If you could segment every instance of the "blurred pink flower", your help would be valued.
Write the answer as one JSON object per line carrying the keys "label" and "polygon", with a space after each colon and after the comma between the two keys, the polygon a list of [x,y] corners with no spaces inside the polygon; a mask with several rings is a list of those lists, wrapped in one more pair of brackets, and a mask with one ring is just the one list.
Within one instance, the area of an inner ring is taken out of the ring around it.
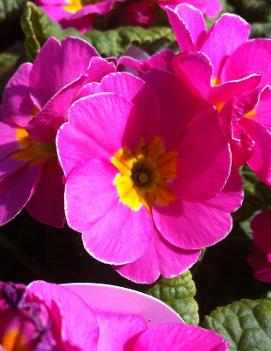
{"label": "blurred pink flower", "polygon": [[65,194],[65,205],[68,224],[74,229],[81,232],[86,250],[94,257],[103,262],[113,264],[121,275],[140,283],[150,283],[156,280],[160,274],[166,277],[175,276],[188,269],[197,259],[202,248],[212,245],[225,237],[231,229],[232,221],[230,214],[240,206],[242,201],[242,186],[238,177],[233,173],[229,180],[231,169],[231,157],[227,142],[222,133],[216,111],[207,103],[193,95],[176,77],[168,72],[153,69],[144,75],[144,80],[127,73],[115,73],[107,75],[101,82],[86,85],[81,92],[81,96],[86,95],[71,107],[68,122],[61,127],[57,140],[58,153],[67,180]]}
{"label": "blurred pink flower", "polygon": [[114,66],[98,56],[96,50],[83,40],[76,38],[67,38],[60,43],[55,38],[50,38],[43,47],[32,64],[28,63],[22,64],[6,86],[0,111],[1,118],[0,123],[1,132],[0,151],[0,224],[4,224],[12,219],[25,207],[32,216],[43,223],[59,227],[63,226],[65,221],[63,197],[64,187],[63,173],[58,163],[55,147],[55,136],[60,125],[66,121],[67,111],[70,106],[76,99],[78,92],[84,84],[93,81],[99,81],[103,75],[114,70]]}
{"label": "blurred pink flower", "polygon": [[111,11],[117,1],[125,1],[123,0],[95,0],[90,2],[83,0],[35,0],[35,3],[43,9],[48,15],[51,19],[58,22],[65,28],[69,27],[73,27],[77,29],[82,32],[85,32],[92,28],[93,20],[97,15],[102,15],[107,13]]}
{"label": "blurred pink flower", "polygon": [[271,282],[271,219],[271,210],[265,210],[254,217],[251,223],[251,227],[253,231],[253,238],[252,253],[248,257],[248,261],[254,272],[255,278],[262,281],[267,282]]}

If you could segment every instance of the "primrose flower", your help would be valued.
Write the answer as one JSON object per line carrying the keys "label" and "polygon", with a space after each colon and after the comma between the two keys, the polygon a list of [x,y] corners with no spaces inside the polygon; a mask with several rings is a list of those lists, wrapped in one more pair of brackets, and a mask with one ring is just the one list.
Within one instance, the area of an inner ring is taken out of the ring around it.
{"label": "primrose flower", "polygon": [[64,226],[65,220],[63,199],[64,187],[63,173],[58,163],[55,147],[55,135],[60,125],[65,122],[68,109],[76,97],[83,84],[92,81],[99,81],[103,75],[114,70],[112,65],[98,56],[96,50],[83,40],[74,38],[67,38],[60,43],[55,38],[50,38],[38,54],[33,64],[29,63],[22,64],[6,86],[0,111],[0,126],[1,130],[0,153],[0,225],[5,224],[13,218],[25,207],[32,216],[43,223],[59,227]]}
{"label": "primrose flower", "polygon": [[226,139],[221,131],[216,111],[208,104],[194,95],[173,75],[167,72],[152,69],[145,75],[143,80],[125,72],[107,75],[101,82],[87,85],[80,91],[87,96],[81,99],[70,108],[69,121],[61,127],[57,139],[58,154],[67,179],[65,194],[65,205],[68,224],[81,233],[86,250],[96,259],[115,265],[118,272],[129,279],[142,283],[150,283],[156,280],[160,274],[166,277],[175,276],[188,269],[197,259],[202,248],[212,245],[222,239],[229,233],[232,223],[230,213],[240,206],[242,199],[241,183],[234,175],[228,182],[231,169],[231,157]]}
{"label": "primrose flower", "polygon": [[77,29],[82,32],[85,32],[92,28],[93,20],[95,16],[100,15],[106,14],[112,10],[114,6],[116,1],[123,1],[121,0],[100,0],[96,1],[78,0],[35,0],[36,4],[42,8],[52,20],[59,22],[63,28],[69,27],[73,27]]}
{"label": "primrose flower", "polygon": [[91,350],[95,350],[98,338],[98,324],[95,316],[90,309],[81,298],[69,290],[57,285],[39,282],[39,288],[36,292],[36,285],[26,287],[22,285],[16,285],[12,283],[0,283],[0,349],[6,351],[53,351],[76,350],[81,351],[85,350],[86,343]]}
{"label": "primrose flower", "polygon": [[262,181],[271,184],[271,141],[270,126],[271,122],[270,105],[271,97],[269,84],[271,79],[270,57],[271,47],[271,40],[265,39],[248,40],[251,27],[241,17],[230,14],[223,14],[207,33],[202,14],[196,9],[184,4],[173,9],[166,9],[182,53],[174,59],[173,65],[175,73],[202,96],[215,106],[220,112],[227,103],[232,103],[232,109],[228,134],[233,155],[233,163],[238,168],[246,162]]}
{"label": "primrose flower", "polygon": [[253,238],[252,253],[248,257],[248,261],[254,272],[254,275],[256,279],[266,282],[271,282],[271,232],[270,228],[271,220],[271,210],[265,210],[254,217],[251,223],[251,227],[253,232]]}

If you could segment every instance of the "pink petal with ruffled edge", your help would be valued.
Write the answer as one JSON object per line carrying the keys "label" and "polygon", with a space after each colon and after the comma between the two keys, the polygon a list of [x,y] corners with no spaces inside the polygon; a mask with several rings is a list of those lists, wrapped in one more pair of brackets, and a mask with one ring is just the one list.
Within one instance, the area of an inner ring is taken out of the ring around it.
{"label": "pink petal with ruffled edge", "polygon": [[242,205],[243,195],[242,183],[239,175],[233,172],[224,189],[213,198],[201,203],[197,202],[179,201],[174,202],[166,207],[154,208],[153,214],[155,224],[162,235],[172,244],[184,249],[200,249],[212,245],[225,238],[229,233],[232,227],[232,219],[230,212],[234,211]]}
{"label": "pink petal with ruffled edge", "polygon": [[161,236],[159,232],[155,231],[151,242],[148,248],[145,252],[142,257],[135,261],[121,266],[116,266],[114,267],[117,272],[126,278],[138,283],[145,284],[150,284],[154,282],[159,278],[160,274],[168,279],[181,274],[191,267],[198,259],[200,255],[200,250],[183,250],[172,245]]}
{"label": "pink petal with ruffled edge", "polygon": [[191,5],[200,10],[206,17],[211,18],[215,18],[222,9],[222,6],[219,0],[160,0],[162,4],[167,5],[165,4],[169,4],[170,7],[174,9],[179,3],[183,3]]}
{"label": "pink petal with ruffled edge", "polygon": [[89,67],[91,57],[98,55],[95,49],[82,39],[72,37],[65,39],[61,42],[57,41],[54,37],[50,37],[44,45],[34,61],[32,70],[30,76],[30,89],[31,95],[37,103],[39,107],[43,107],[53,95],[65,86],[70,83],[81,75],[86,73]]}
{"label": "pink petal with ruffled edge", "polygon": [[193,326],[182,324],[163,324],[149,329],[142,333],[135,339],[134,344],[131,343],[125,351],[131,350],[134,351],[163,351],[167,350],[178,351],[193,351],[197,350],[204,351],[228,351],[228,345],[221,336],[212,331],[206,330],[200,327]]}
{"label": "pink petal with ruffled edge", "polygon": [[[185,24],[185,25],[188,29],[192,39],[192,41],[195,46],[195,48],[199,47],[202,42],[206,36],[207,34],[207,30],[205,22],[201,12],[195,7],[189,5],[189,3],[183,3],[185,4],[180,4],[175,7],[174,11],[178,16]],[[174,30],[177,35],[177,28],[172,27]],[[177,40],[179,44],[180,45],[179,41]],[[179,47],[182,48],[182,45]]]}
{"label": "pink petal with ruffled edge", "polygon": [[96,350],[99,336],[98,322],[93,312],[83,300],[77,295],[65,287],[54,284],[41,281],[36,281],[27,286],[27,291],[32,293],[43,301],[48,307],[53,317],[61,330],[61,335],[62,347],[65,349],[75,348],[81,351],[85,350],[86,346],[91,350]]}
{"label": "pink petal with ruffled edge", "polygon": [[[250,25],[243,19],[239,16],[232,14],[223,14],[210,29],[206,38],[203,44],[199,49],[207,55],[210,59],[212,63],[214,70],[214,77],[219,79],[221,70],[228,56],[232,54],[236,48],[237,48],[243,43],[247,41],[250,33]],[[259,73],[257,72],[250,72],[253,73]],[[242,77],[236,77],[236,79]],[[230,79],[234,80],[234,78]]]}
{"label": "pink petal with ruffled edge", "polygon": [[271,77],[271,39],[255,39],[247,42],[239,46],[229,58],[226,62],[222,72],[222,81],[234,80],[242,78],[247,75],[256,73],[261,74],[261,78],[262,76],[260,87],[264,87],[265,85],[270,83]]}
{"label": "pink petal with ruffled edge", "polygon": [[63,227],[65,223],[64,204],[64,177],[62,171],[57,163],[47,163],[43,168],[38,183],[36,184],[34,192],[31,198],[26,207],[27,211],[36,219],[40,222],[49,225],[56,227]]}
{"label": "pink petal with ruffled edge", "polygon": [[205,1],[197,0],[185,0],[185,2],[189,3],[194,6],[200,9],[204,14],[206,16],[210,18],[215,18],[222,9],[222,6],[219,0],[203,0]]}
{"label": "pink petal with ruffled edge", "polygon": [[18,69],[9,81],[6,86],[3,95],[3,100],[2,104],[0,108],[0,120],[7,120],[11,123],[14,123],[21,126],[26,126],[29,120],[33,115],[36,111],[35,105],[31,99],[29,91],[29,78],[32,68],[32,63],[23,63]]}
{"label": "pink petal with ruffled edge", "polygon": [[58,91],[46,104],[40,112],[30,122],[27,129],[33,138],[44,143],[54,143],[57,131],[59,128],[67,119],[68,110],[74,101],[79,99],[81,97],[79,92],[82,87],[90,81],[99,81],[107,74],[115,71],[114,65],[99,57],[92,57],[90,60],[90,66],[86,73],[73,81]]}
{"label": "pink petal with ruffled edge", "polygon": [[151,215],[148,210],[144,207],[137,211],[133,211],[127,206],[120,203],[118,193],[113,181],[117,172],[114,166],[107,161],[102,161],[98,159],[94,159],[86,164],[75,168],[70,174],[67,180],[65,195],[65,208],[68,223],[72,228],[83,232],[83,240],[85,248],[91,255],[100,260],[107,263],[118,264],[122,264],[130,262],[140,257],[146,250],[153,234],[153,227]]}
{"label": "pink petal with ruffled edge", "polygon": [[193,51],[197,50],[197,47],[200,46],[207,34],[207,30],[202,12],[198,9],[186,3],[182,4],[182,3],[175,6],[162,6],[166,12],[170,23],[174,31],[176,38],[180,51]]}

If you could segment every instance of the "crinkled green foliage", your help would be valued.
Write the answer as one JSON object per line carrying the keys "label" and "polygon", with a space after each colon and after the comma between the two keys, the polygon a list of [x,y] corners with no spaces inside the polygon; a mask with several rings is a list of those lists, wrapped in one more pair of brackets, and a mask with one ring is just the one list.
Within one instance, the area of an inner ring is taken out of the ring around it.
{"label": "crinkled green foliage", "polygon": [[199,322],[198,305],[194,297],[196,293],[196,289],[195,284],[192,278],[190,270],[178,277],[170,279],[160,278],[156,284],[146,292],[149,294],[161,300],[173,308],[182,318],[186,323],[191,324],[197,325]]}
{"label": "crinkled green foliage", "polygon": [[83,36],[85,39],[95,46],[100,53],[105,56],[117,56],[123,54],[130,45],[133,44],[144,45],[153,43],[158,40],[165,39],[170,42],[174,42],[175,40],[172,30],[168,27],[152,27],[148,29],[145,29],[141,27],[131,26],[126,26],[111,30],[103,31],[93,30]]}
{"label": "crinkled green foliage", "polygon": [[22,6],[25,1],[26,0],[0,0],[0,23],[10,17],[17,15]]}
{"label": "crinkled green foliage", "polygon": [[68,29],[64,30],[56,23],[51,21],[47,15],[39,8],[32,3],[27,2],[24,9],[24,13],[22,17],[21,23],[25,36],[25,44],[27,55],[30,60],[33,60],[40,49],[45,42],[50,36],[54,36],[60,40],[71,35],[79,36],[95,46],[101,55],[106,56],[117,56],[122,54],[132,44],[149,44],[162,39],[166,39],[170,42],[174,42],[175,40],[172,30],[168,27],[154,27],[147,29],[140,27],[122,27],[112,30],[103,31],[93,30],[88,33],[82,35],[77,31],[73,29]]}
{"label": "crinkled green foliage", "polygon": [[205,328],[213,330],[224,336],[230,343],[229,351],[271,351],[271,299],[261,299],[259,300],[240,300],[224,307],[219,307],[208,316],[206,316],[203,325]]}
{"label": "crinkled green foliage", "polygon": [[46,41],[50,36],[54,36],[59,39],[62,39],[66,36],[77,34],[78,32],[72,29],[64,31],[58,23],[52,22],[46,14],[39,8],[32,3],[31,2],[27,2],[24,7],[24,11],[23,15],[21,19],[21,23],[22,29],[25,35],[25,44],[26,52],[28,59],[33,60],[40,49]]}

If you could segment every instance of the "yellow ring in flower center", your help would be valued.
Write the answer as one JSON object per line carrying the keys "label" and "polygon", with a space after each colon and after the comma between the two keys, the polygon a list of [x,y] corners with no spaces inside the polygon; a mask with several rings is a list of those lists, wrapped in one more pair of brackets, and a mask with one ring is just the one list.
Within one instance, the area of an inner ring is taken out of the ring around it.
{"label": "yellow ring in flower center", "polygon": [[164,141],[159,137],[155,137],[148,146],[142,139],[136,150],[132,152],[125,146],[121,149],[112,157],[111,161],[119,171],[114,180],[114,185],[116,186],[121,203],[125,204],[135,211],[140,209],[142,205],[150,209],[155,201],[159,206],[164,206],[171,202],[176,200],[175,194],[170,190],[170,183],[175,179],[176,175],[177,153],[173,151],[165,151]]}

